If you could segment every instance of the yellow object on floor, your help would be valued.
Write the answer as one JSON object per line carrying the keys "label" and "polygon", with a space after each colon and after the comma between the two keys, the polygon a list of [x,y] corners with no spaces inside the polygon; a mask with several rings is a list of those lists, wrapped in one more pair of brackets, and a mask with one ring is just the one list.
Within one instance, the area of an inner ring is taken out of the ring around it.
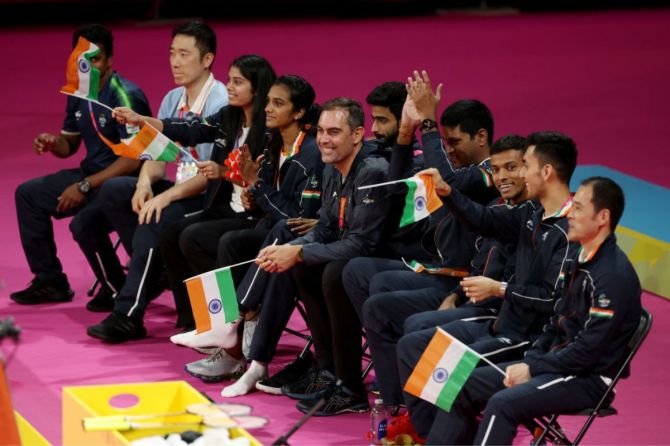
{"label": "yellow object on floor", "polygon": [[[68,446],[85,445],[128,445],[133,441],[147,436],[160,435],[188,430],[201,431],[207,427],[197,425],[187,428],[180,426],[124,431],[101,431],[85,432],[83,426],[83,419],[89,417],[120,415],[137,415],[171,413],[185,411],[186,407],[192,404],[209,402],[201,393],[184,381],[170,381],[166,382],[68,387],[63,388],[62,406],[63,410],[63,444]],[[238,427],[229,429],[231,438],[243,436],[248,438],[252,446],[262,446],[259,442],[243,429]],[[180,421],[178,417],[171,417],[168,422],[175,423]],[[184,422],[192,419],[193,415],[184,415]]]}
{"label": "yellow object on floor", "polygon": [[22,446],[51,446],[51,443],[43,436],[24,418],[17,412],[15,410],[16,421]]}

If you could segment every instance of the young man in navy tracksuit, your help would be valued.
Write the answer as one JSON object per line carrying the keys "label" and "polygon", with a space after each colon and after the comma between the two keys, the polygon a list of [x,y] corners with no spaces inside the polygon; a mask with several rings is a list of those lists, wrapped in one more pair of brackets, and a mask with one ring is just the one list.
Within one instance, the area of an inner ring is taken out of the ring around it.
{"label": "young man in navy tracksuit", "polygon": [[[527,202],[515,208],[487,208],[469,200],[457,190],[444,183],[436,170],[431,170],[439,194],[447,197],[445,201],[456,215],[482,235],[496,237],[499,241],[516,243],[515,275],[509,283],[497,281],[486,277],[477,277],[463,282],[463,291],[471,301],[478,302],[486,295],[503,297],[503,302],[496,321],[482,322],[455,321],[442,326],[447,332],[479,352],[485,353],[494,361],[517,359],[539,336],[543,326],[552,314],[555,302],[562,288],[561,271],[569,255],[566,217],[572,205],[569,189],[569,181],[576,165],[577,153],[574,143],[570,138],[557,132],[537,132],[527,138],[523,172],[529,197],[537,199],[538,203]],[[401,382],[405,382],[436,330],[432,328],[404,335],[397,346],[398,364]],[[428,435],[436,415],[436,407],[406,393],[405,398],[412,421],[420,436]]]}
{"label": "young man in navy tracksuit", "polygon": [[[520,362],[507,365],[505,379],[491,367],[482,367],[475,370],[458,396],[450,412],[439,411],[428,440],[432,443],[447,444],[493,444],[512,444],[518,425],[539,416],[582,410],[596,405],[625,359],[628,343],[638,326],[641,315],[641,288],[637,274],[625,254],[617,245],[614,231],[624,208],[623,192],[617,184],[608,178],[593,177],[583,181],[575,196],[569,218],[569,240],[579,247],[564,266],[563,292],[556,305],[556,311],[540,337]],[[483,408],[483,417],[479,426],[476,418]]]}

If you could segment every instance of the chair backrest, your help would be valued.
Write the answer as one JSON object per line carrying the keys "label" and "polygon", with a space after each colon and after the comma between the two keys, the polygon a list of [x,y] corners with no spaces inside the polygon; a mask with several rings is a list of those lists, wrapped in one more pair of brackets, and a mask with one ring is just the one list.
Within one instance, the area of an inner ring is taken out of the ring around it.
{"label": "chair backrest", "polygon": [[629,341],[627,345],[627,353],[625,359],[601,400],[596,407],[596,411],[602,409],[606,401],[610,400],[613,391],[620,378],[628,371],[630,363],[650,331],[652,324],[652,315],[642,307],[640,321],[638,327]]}

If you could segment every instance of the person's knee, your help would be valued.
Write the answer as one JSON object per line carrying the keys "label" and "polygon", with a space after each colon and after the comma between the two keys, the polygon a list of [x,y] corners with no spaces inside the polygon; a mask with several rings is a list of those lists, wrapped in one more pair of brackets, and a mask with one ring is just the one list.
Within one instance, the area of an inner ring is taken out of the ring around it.
{"label": "person's knee", "polygon": [[220,237],[218,241],[217,252],[219,258],[227,258],[231,257],[231,253],[234,248],[239,241],[238,235],[238,231],[229,231]]}
{"label": "person's knee", "polygon": [[405,320],[404,325],[404,333],[407,334],[426,329],[432,327],[426,322],[426,313],[419,313],[411,315]]}
{"label": "person's knee", "polygon": [[194,224],[187,227],[183,230],[179,236],[178,242],[181,252],[185,255],[190,252],[192,252],[197,244],[199,229],[198,225]]}
{"label": "person's knee", "polygon": [[362,308],[363,324],[367,331],[372,332],[376,332],[380,330],[383,324],[384,315],[384,300],[381,296],[373,295],[364,302]]}
{"label": "person's knee", "polygon": [[132,199],[134,185],[125,177],[114,177],[105,181],[100,187],[98,194],[98,198],[100,201],[100,205],[104,212],[112,216],[121,207],[125,208],[130,206],[129,200]]}
{"label": "person's knee", "polygon": [[21,184],[16,188],[15,193],[15,202],[18,208],[19,207],[34,201],[34,197],[38,196],[40,192],[40,188],[38,184],[35,180],[30,180]]}

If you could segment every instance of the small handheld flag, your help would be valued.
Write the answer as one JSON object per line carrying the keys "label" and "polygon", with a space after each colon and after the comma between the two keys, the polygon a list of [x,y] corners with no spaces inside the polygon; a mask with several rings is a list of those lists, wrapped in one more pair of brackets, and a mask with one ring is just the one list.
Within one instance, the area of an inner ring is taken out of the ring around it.
{"label": "small handheld flag", "polygon": [[420,175],[402,180],[407,184],[408,188],[405,204],[399,227],[403,227],[414,223],[428,216],[443,205],[441,200],[435,191],[432,177],[429,175]]}
{"label": "small handheld flag", "polygon": [[461,342],[451,336],[445,331],[438,327],[436,332],[421,357],[405,385],[404,390],[410,394],[429,402],[446,411],[450,410],[457,396],[480,359],[487,361],[497,369],[504,376],[504,372]]}
{"label": "small handheld flag", "polygon": [[76,46],[70,56],[68,62],[66,72],[66,84],[61,89],[62,92],[86,99],[97,100],[99,91],[100,75],[100,71],[92,65],[91,59],[96,56],[101,52],[100,48],[95,44],[80,36]]}
{"label": "small handheld flag", "polygon": [[237,320],[239,316],[239,311],[234,284],[229,266],[185,280],[186,285],[194,316],[197,334],[209,331],[215,326],[222,325]]}

